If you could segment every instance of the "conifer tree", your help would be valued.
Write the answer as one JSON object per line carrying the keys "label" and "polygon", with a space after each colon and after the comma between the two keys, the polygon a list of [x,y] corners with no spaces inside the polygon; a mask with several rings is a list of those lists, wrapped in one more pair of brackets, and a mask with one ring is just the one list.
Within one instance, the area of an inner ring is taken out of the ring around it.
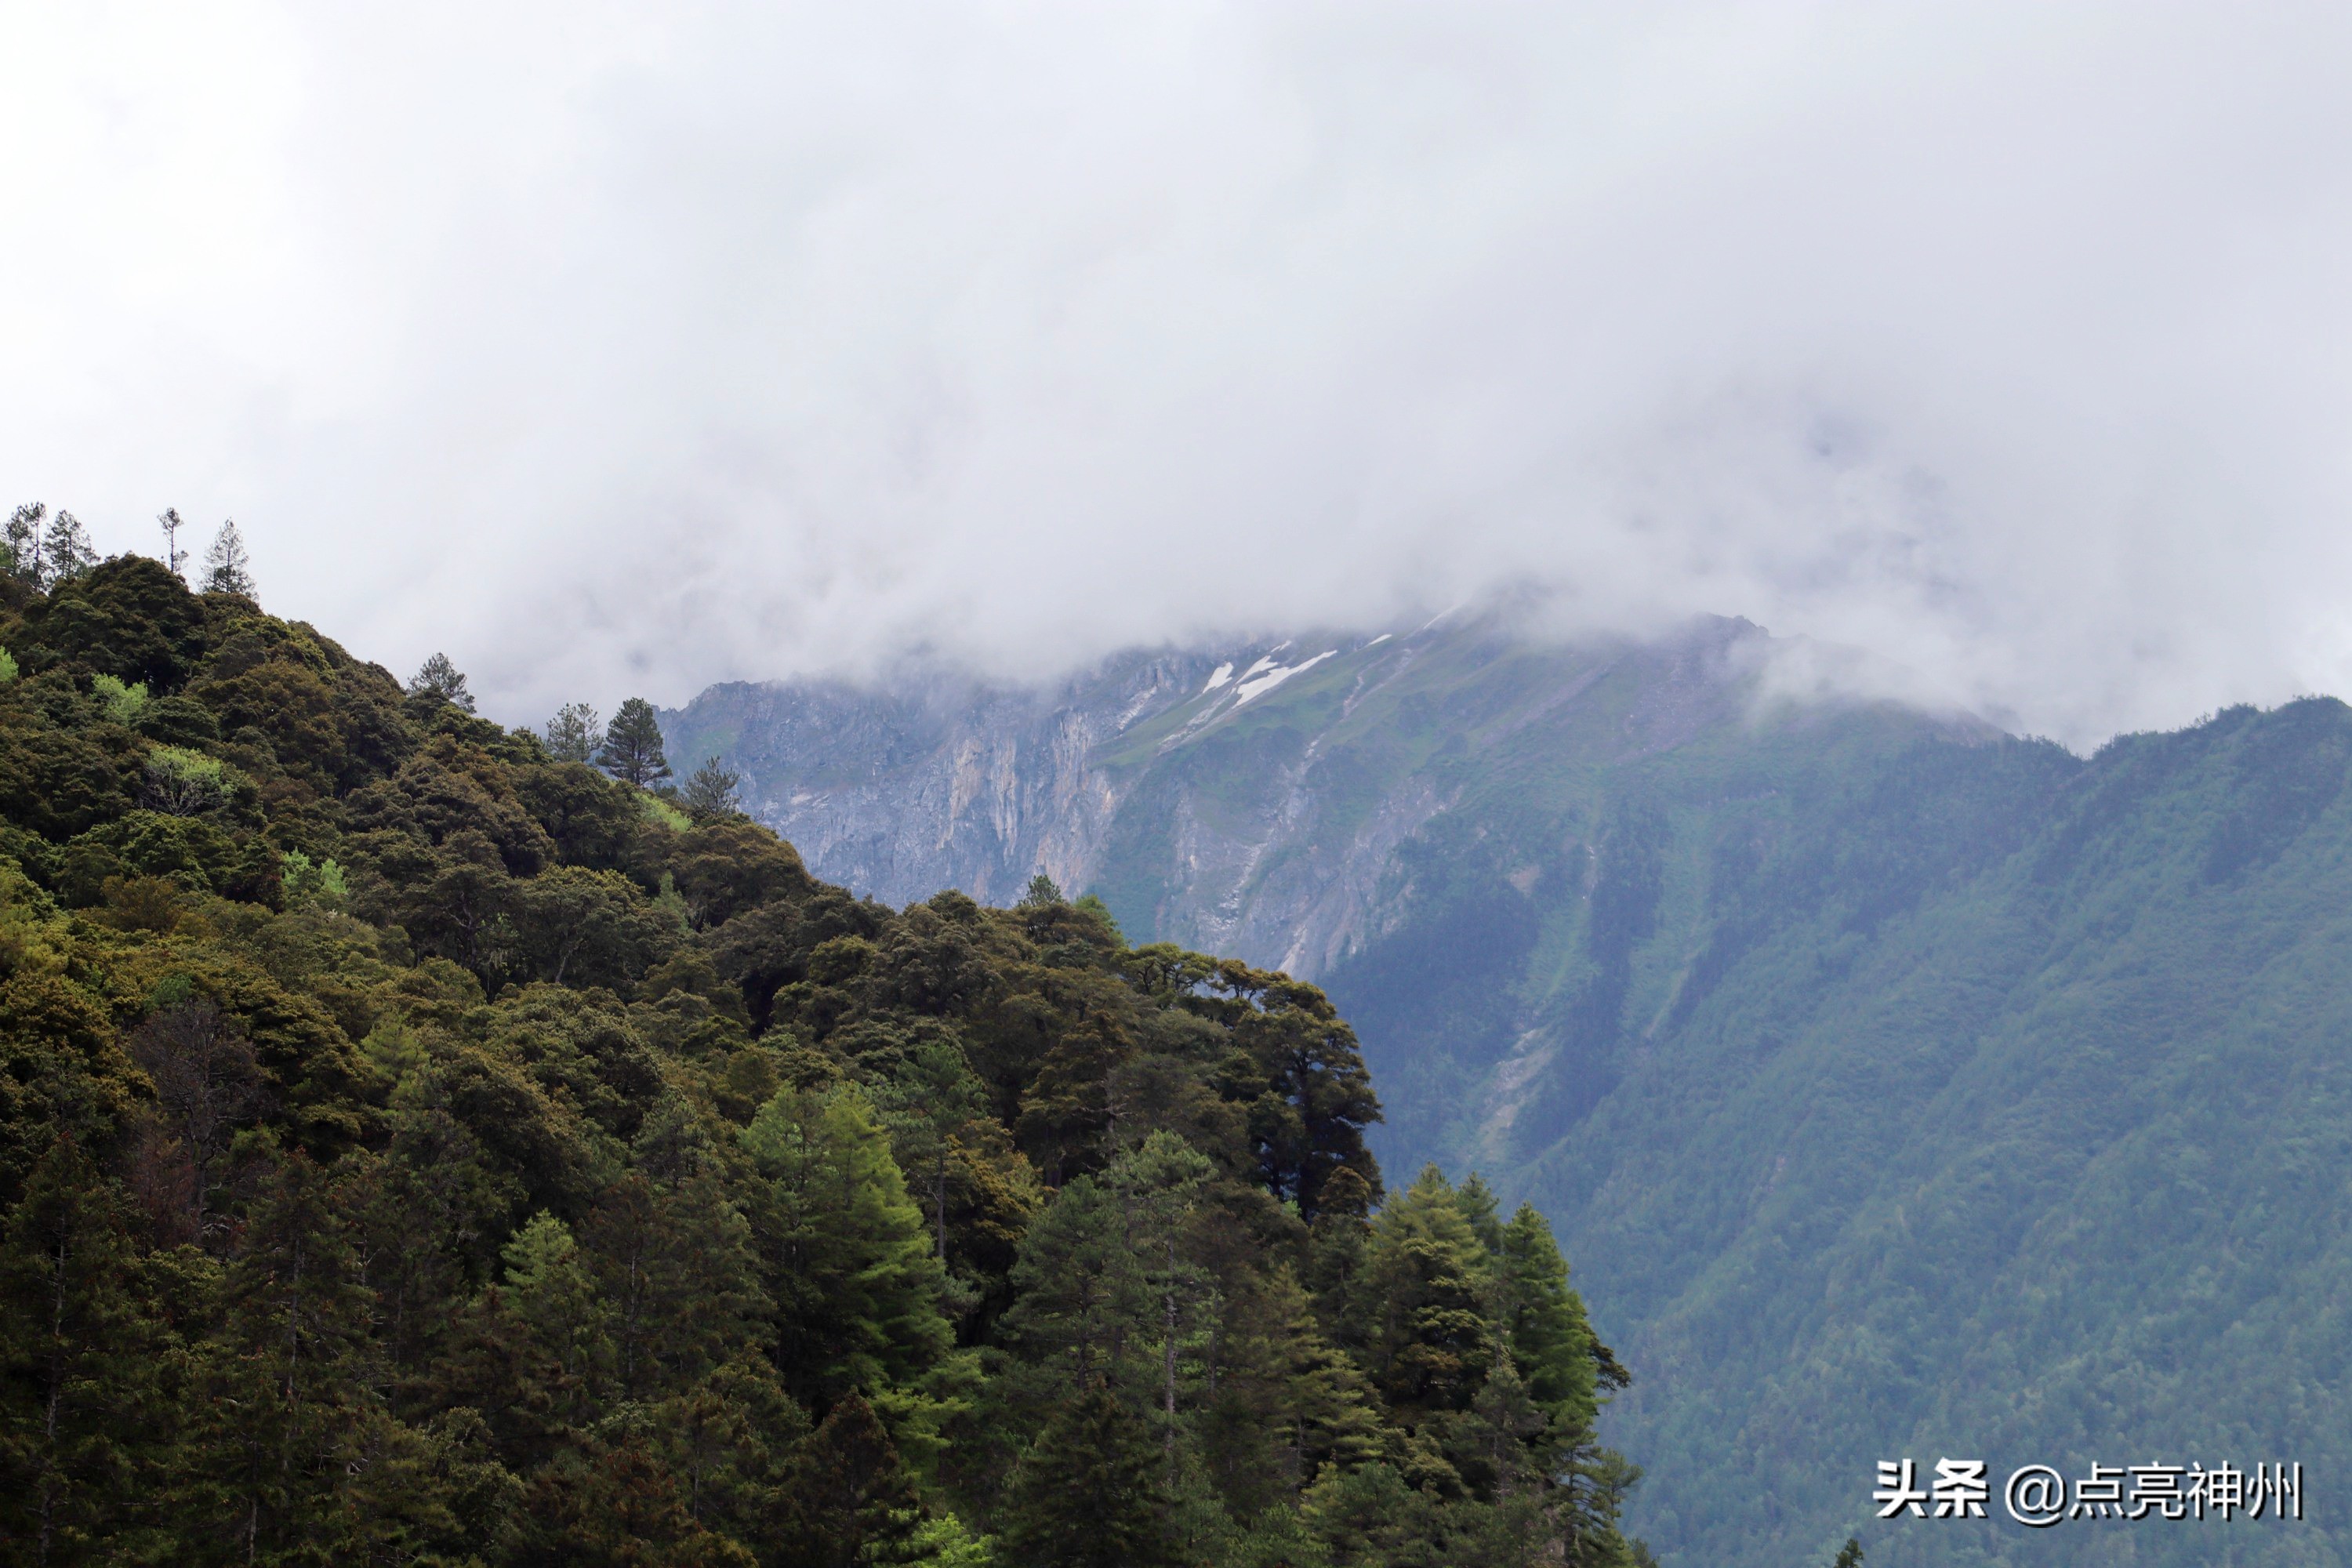
{"label": "conifer tree", "polygon": [[1503,1230],[1496,1257],[1504,1288],[1505,1334],[1526,1380],[1528,1394],[1547,1415],[1547,1428],[1536,1447],[1549,1468],[1560,1469],[1576,1448],[1589,1441],[1598,1412],[1598,1373],[1594,1342],[1580,1298],[1569,1285],[1569,1270],[1543,1215],[1531,1205],[1522,1205]]}
{"label": "conifer tree", "polygon": [[1114,1387],[1146,1404],[1159,1379],[1146,1350],[1146,1327],[1154,1304],[1152,1292],[1127,1234],[1125,1214],[1117,1194],[1089,1175],[1069,1181],[1030,1226],[1011,1276],[1017,1297],[999,1326],[1057,1398],[1076,1398],[1089,1389]]}
{"label": "conifer tree", "polygon": [[205,1460],[184,1502],[252,1560],[317,1553],[330,1521],[348,1447],[357,1437],[372,1401],[369,1294],[362,1286],[342,1216],[345,1204],[330,1173],[299,1151],[271,1176],[223,1281],[225,1331],[210,1360],[199,1447]]}
{"label": "conifer tree", "polygon": [[47,514],[45,503],[33,502],[16,507],[0,534],[0,569],[29,586],[39,588],[44,581],[40,552],[41,526]]}
{"label": "conifer tree", "polygon": [[901,1561],[909,1568],[991,1568],[1001,1562],[992,1550],[991,1538],[976,1534],[952,1512],[920,1521],[908,1538]]}
{"label": "conifer tree", "polygon": [[511,1539],[510,1522],[520,1486],[492,1449],[490,1433],[472,1410],[449,1410],[415,1425],[400,1422],[379,1405],[362,1405],[353,1421],[331,1513],[307,1521],[310,1541],[275,1561],[416,1564],[479,1562],[482,1543]]}
{"label": "conifer tree", "polygon": [[61,509],[51,516],[40,550],[42,584],[49,590],[86,574],[99,561],[82,524],[72,513]]}
{"label": "conifer tree", "polygon": [[1370,1342],[1369,1298],[1361,1286],[1370,1254],[1370,1212],[1374,1203],[1370,1188],[1352,1168],[1341,1167],[1326,1185],[1322,1208],[1311,1222],[1306,1284],[1314,1295],[1318,1317],[1336,1342],[1360,1350]]}
{"label": "conifer tree", "polygon": [[605,739],[598,710],[585,703],[573,702],[563,704],[547,723],[543,740],[551,755],[559,761],[585,763],[592,761]]}
{"label": "conifer tree", "polygon": [[740,775],[726,768],[719,757],[707,760],[688,774],[679,795],[679,805],[698,823],[741,814],[738,790]]}
{"label": "conifer tree", "polygon": [[1059,1403],[1016,1467],[1007,1489],[1000,1530],[1005,1557],[1028,1568],[1155,1568],[1176,1561],[1166,1541],[1165,1519],[1171,1500],[1163,1485],[1161,1447],[1150,1425],[1098,1385]]}
{"label": "conifer tree", "polygon": [[467,689],[467,679],[445,653],[436,652],[425,660],[405,688],[410,697],[432,702],[446,702],[469,713],[475,711],[475,700]]}
{"label": "conifer tree", "polygon": [[205,552],[203,592],[234,595],[248,598],[257,596],[249,557],[234,521],[228,520],[222,524]]}
{"label": "conifer tree", "polygon": [[642,788],[672,775],[666,757],[658,719],[651,704],[639,697],[625,700],[614,716],[596,758],[598,764],[615,777]]}
{"label": "conifer tree", "polygon": [[1861,1568],[1864,1562],[1864,1551],[1857,1538],[1850,1537],[1834,1559],[1832,1568]]}
{"label": "conifer tree", "polygon": [[1492,1267],[1452,1186],[1432,1163],[1403,1195],[1385,1207],[1373,1226],[1365,1284],[1376,1316],[1370,1350],[1374,1373],[1392,1405],[1410,1414],[1465,1408],[1486,1378],[1495,1348],[1495,1335],[1484,1308]]}
{"label": "conifer tree", "polygon": [[983,1150],[991,1143],[993,1122],[987,1089],[971,1068],[963,1050],[951,1039],[930,1037],[918,1040],[890,1080],[877,1087],[876,1105],[890,1130],[894,1154],[919,1205],[929,1211],[935,1255],[950,1268],[949,1215],[950,1176],[960,1173],[968,1182]]}
{"label": "conifer tree", "polygon": [[1286,1265],[1276,1265],[1265,1278],[1236,1296],[1223,1318],[1217,1379],[1206,1410],[1203,1442],[1217,1485],[1241,1516],[1287,1504],[1331,1462],[1352,1467],[1376,1460],[1382,1447],[1378,1402],[1370,1384],[1353,1360],[1328,1340],[1307,1293]]}
{"label": "conifer tree", "polygon": [[648,1424],[655,1449],[681,1485],[688,1511],[697,1523],[741,1542],[774,1542],[794,1528],[795,1458],[804,1456],[812,1426],[807,1414],[784,1392],[771,1365],[757,1350],[747,1347],[735,1359],[688,1390],[655,1407]]}
{"label": "conifer tree", "polygon": [[639,1564],[673,1568],[750,1568],[758,1561],[744,1546],[709,1531],[697,1520],[679,1477],[663,1461],[643,1410],[633,1407],[534,1475],[520,1510],[526,1516],[514,1547],[504,1558],[516,1568],[636,1568]]}
{"label": "conifer tree", "polygon": [[766,1231],[768,1280],[776,1299],[781,1342],[778,1362],[798,1394],[822,1404],[853,1392],[910,1387],[951,1349],[953,1334],[940,1307],[946,1278],[920,1212],[910,1199],[885,1134],[863,1089],[846,1083],[817,1095],[787,1089],[772,1099],[744,1131],[741,1142],[771,1184],[775,1214]]}
{"label": "conifer tree", "polygon": [[618,1388],[631,1398],[644,1398],[689,1386],[753,1340],[755,1325],[770,1305],[759,1284],[748,1224],[720,1194],[709,1172],[696,1172],[674,1185],[649,1181],[641,1167],[607,1190],[583,1226],[582,1239],[609,1312]]}
{"label": "conifer tree", "polygon": [[375,1298],[376,1344],[391,1378],[406,1384],[426,1375],[460,1316],[482,1238],[485,1193],[479,1183],[481,1146],[446,1110],[412,1091],[391,1106],[392,1141],[386,1149],[352,1151],[343,1157],[346,1215],[362,1264],[362,1280]]}
{"label": "conifer tree", "polygon": [[595,1390],[612,1375],[616,1355],[609,1329],[612,1314],[570,1230],[555,1216],[542,1210],[517,1233],[502,1250],[505,1305],[515,1320],[525,1326],[552,1363],[560,1384],[546,1394],[560,1411],[583,1424]]}
{"label": "conifer tree", "polygon": [[175,508],[167,508],[156,518],[165,541],[164,565],[174,576],[184,576],[187,554],[177,547],[177,535],[184,523]]}
{"label": "conifer tree", "polygon": [[1319,989],[1230,963],[1219,966],[1218,984],[1256,1005],[1240,1013],[1234,1030],[1266,1076],[1267,1091],[1250,1110],[1251,1135],[1257,1151],[1261,1180],[1277,1198],[1297,1201],[1303,1215],[1311,1219],[1320,1207],[1323,1185],[1342,1167],[1354,1170],[1379,1197],[1378,1170],[1363,1142],[1363,1129],[1381,1119],[1381,1110],[1354,1035]]}
{"label": "conifer tree", "polygon": [[1207,1297],[1211,1283],[1205,1270],[1192,1260],[1188,1228],[1204,1187],[1215,1170],[1212,1163],[1173,1133],[1160,1130],[1110,1164],[1103,1179],[1120,1198],[1129,1245],[1138,1253],[1143,1288],[1157,1300],[1151,1331],[1158,1340],[1161,1372],[1161,1415],[1168,1487],[1173,1491],[1178,1418],[1178,1374],[1181,1352],[1192,1311]]}
{"label": "conifer tree", "polygon": [[526,1306],[516,1303],[511,1283],[494,1283],[459,1314],[422,1385],[432,1404],[444,1408],[464,1407],[480,1414],[499,1453],[520,1472],[535,1471],[574,1443],[578,1433],[592,1427],[600,1413],[600,1395],[611,1388],[612,1345],[604,1330],[604,1306],[576,1257],[552,1279],[557,1292]]}
{"label": "conifer tree", "polygon": [[871,1405],[853,1393],[837,1403],[802,1449],[789,1487],[799,1516],[782,1558],[793,1568],[863,1568],[864,1564],[904,1562],[920,1516],[918,1499],[897,1450]]}
{"label": "conifer tree", "polygon": [[1486,1377],[1471,1406],[1472,1416],[1462,1447],[1460,1468],[1476,1491],[1490,1499],[1509,1498],[1542,1477],[1530,1458],[1528,1447],[1545,1434],[1549,1415],[1531,1396],[1507,1348],[1496,1353]]}
{"label": "conifer tree", "polygon": [[1455,1189],[1456,1202],[1481,1244],[1492,1254],[1499,1254],[1503,1242],[1503,1223],[1500,1217],[1499,1199],[1479,1173],[1473,1171]]}

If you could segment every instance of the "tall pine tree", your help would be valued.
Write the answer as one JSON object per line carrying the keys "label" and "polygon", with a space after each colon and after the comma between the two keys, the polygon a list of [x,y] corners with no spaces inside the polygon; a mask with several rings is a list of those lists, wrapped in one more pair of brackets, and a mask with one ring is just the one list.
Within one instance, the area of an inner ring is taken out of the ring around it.
{"label": "tall pine tree", "polygon": [[1530,1205],[1522,1205],[1501,1233],[1497,1257],[1502,1279],[1505,1333],[1526,1383],[1528,1396],[1546,1413],[1546,1429],[1534,1446],[1546,1468],[1563,1470],[1571,1456],[1591,1439],[1600,1404],[1595,1343],[1580,1297],[1569,1286],[1569,1270],[1543,1215]]}
{"label": "tall pine tree", "polygon": [[651,704],[642,698],[625,699],[614,717],[596,758],[597,763],[612,775],[638,787],[647,787],[671,775],[657,717]]}
{"label": "tall pine tree", "polygon": [[99,562],[83,524],[70,512],[61,509],[51,516],[40,550],[43,584],[51,589],[87,574]]}
{"label": "tall pine tree", "polygon": [[759,1281],[750,1226],[707,1172],[695,1172],[677,1183],[656,1183],[639,1171],[625,1176],[604,1194],[582,1227],[582,1245],[609,1311],[617,1386],[628,1397],[643,1399],[690,1386],[750,1342],[769,1305]]}
{"label": "tall pine tree", "polygon": [[597,710],[585,703],[574,702],[563,704],[546,724],[542,740],[550,753],[558,761],[585,763],[591,762],[604,742],[604,731]]}
{"label": "tall pine tree", "polygon": [[408,683],[406,689],[409,697],[429,703],[448,703],[467,712],[475,711],[475,701],[467,689],[467,678],[446,654],[438,651],[429,656]]}
{"label": "tall pine tree", "polygon": [[16,506],[4,526],[0,524],[0,571],[31,587],[39,588],[43,582],[40,552],[41,525],[47,515],[46,504],[36,502]]}
{"label": "tall pine tree", "polygon": [[886,1134],[862,1089],[843,1084],[820,1094],[785,1089],[765,1105],[742,1135],[743,1144],[770,1184],[771,1216],[761,1227],[770,1287],[776,1299],[779,1357],[795,1394],[822,1407],[848,1394],[910,1388],[951,1349],[953,1336],[940,1306],[946,1278],[921,1214],[909,1197]]}
{"label": "tall pine tree", "polygon": [[1091,1389],[1116,1388],[1139,1407],[1148,1407],[1159,1381],[1150,1321],[1156,1297],[1128,1233],[1127,1213],[1116,1192],[1089,1175],[1067,1183],[1031,1226],[1011,1275],[1016,1299],[1001,1321],[1002,1335],[1019,1349],[1036,1398],[1074,1400]]}
{"label": "tall pine tree", "polygon": [[1402,1196],[1385,1207],[1373,1224],[1364,1284],[1372,1315],[1369,1350],[1372,1371],[1391,1403],[1408,1416],[1465,1408],[1485,1381],[1496,1346],[1496,1334],[1486,1310],[1492,1264],[1454,1191],[1433,1164]]}
{"label": "tall pine tree", "polygon": [[1000,1531],[1005,1558],[1026,1568],[1158,1568],[1177,1561],[1167,1541],[1168,1496],[1159,1436],[1150,1424],[1098,1385],[1059,1403],[1014,1469],[1002,1511]]}
{"label": "tall pine tree", "polygon": [[182,1500],[188,1511],[249,1562],[323,1553],[336,1512],[337,1496],[374,1402],[377,1377],[369,1336],[372,1307],[343,1218],[346,1203],[331,1173],[298,1151],[269,1178],[223,1281],[224,1332],[212,1348],[198,1437],[204,1460]]}
{"label": "tall pine tree", "polygon": [[234,520],[225,521],[206,551],[203,581],[204,592],[240,595],[249,599],[257,595],[249,556]]}

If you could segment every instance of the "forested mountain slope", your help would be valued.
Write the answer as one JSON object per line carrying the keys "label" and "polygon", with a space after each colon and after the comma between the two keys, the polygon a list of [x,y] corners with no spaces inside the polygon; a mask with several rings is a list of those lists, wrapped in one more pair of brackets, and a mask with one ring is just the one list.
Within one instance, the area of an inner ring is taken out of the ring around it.
{"label": "forested mountain slope", "polygon": [[1388,1191],[1361,1136],[1380,1112],[1349,1029],[1312,985],[1168,944],[1130,946],[1100,906],[1039,886],[1013,910],[945,892],[896,910],[812,879],[789,844],[723,809],[701,817],[474,717],[445,660],[411,688],[233,592],[192,595],[159,563],[131,558],[0,576],[0,1539],[18,1562],[701,1564],[1630,1563],[1642,1555],[1613,1527],[1632,1472],[1594,1438],[1596,1411],[1624,1372],[1592,1332],[1541,1215],[1434,1173]]}
{"label": "forested mountain slope", "polygon": [[[1486,1170],[1557,1216],[1570,1247],[1607,1259],[1584,1282],[1644,1375],[1612,1430],[1653,1462],[1640,1522],[1670,1560],[1754,1564],[1821,1555],[1859,1528],[1875,1563],[2043,1562],[2060,1546],[2021,1531],[1871,1528],[1871,1461],[1881,1457],[1980,1455],[1997,1466],[2300,1461],[2321,1480],[2299,1530],[2170,1526],[2065,1546],[2085,1562],[2337,1563],[2352,1546],[2336,1482],[2350,1460],[2352,1321],[2352,710],[2315,699],[2265,713],[2236,709],[2184,732],[2124,737],[2086,763],[2032,742],[1968,747],[1932,742],[1764,816],[1665,776],[1624,780],[1590,887],[1580,981],[1549,988],[1531,952],[1487,951],[1472,974],[1555,1019],[1556,1053],[1536,1071],[1520,1121],[1482,1134]],[[1381,1025],[1368,988],[1334,973],[1334,991]]]}
{"label": "forested mountain slope", "polygon": [[[2329,700],[2226,712],[2181,733],[2124,737],[2087,760],[1969,721],[1864,704],[1775,702],[1760,632],[1719,621],[1656,645],[1548,649],[1481,622],[1381,641],[1300,638],[1280,659],[1337,651],[1244,705],[1202,687],[1228,657],[1186,654],[1184,701],[1136,711],[1068,693],[1055,700],[1111,732],[1055,763],[1091,788],[1084,880],[1139,935],[1225,931],[1246,956],[1309,973],[1358,1027],[1389,1110],[1375,1142],[1396,1163],[1437,1159],[1554,1216],[1591,1303],[1642,1379],[1611,1411],[1611,1432],[1650,1472],[1628,1516],[1667,1561],[1735,1567],[1828,1560],[1853,1531],[1876,1562],[2340,1563],[2352,1535],[2321,1479],[2300,1532],[2139,1528],[2103,1539],[1873,1524],[1875,1459],[1978,1455],[1999,1466],[2303,1461],[2315,1478],[2344,1474],[2352,1233],[2352,714]],[[1029,742],[946,704],[930,723],[1019,761]],[[856,785],[880,798],[895,763]],[[835,797],[808,779],[803,812]],[[965,842],[944,815],[935,842]]]}

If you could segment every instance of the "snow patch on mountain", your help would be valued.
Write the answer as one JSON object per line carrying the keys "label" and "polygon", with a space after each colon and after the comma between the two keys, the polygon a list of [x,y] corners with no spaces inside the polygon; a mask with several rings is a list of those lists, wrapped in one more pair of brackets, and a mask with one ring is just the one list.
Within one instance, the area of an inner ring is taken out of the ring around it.
{"label": "snow patch on mountain", "polygon": [[[1245,703],[1319,663],[1335,656],[1338,650],[1333,648],[1294,666],[1277,667],[1252,679],[1246,679],[1238,687],[1234,707]],[[1253,674],[1270,661],[1261,660],[1259,666],[1253,668]]]}

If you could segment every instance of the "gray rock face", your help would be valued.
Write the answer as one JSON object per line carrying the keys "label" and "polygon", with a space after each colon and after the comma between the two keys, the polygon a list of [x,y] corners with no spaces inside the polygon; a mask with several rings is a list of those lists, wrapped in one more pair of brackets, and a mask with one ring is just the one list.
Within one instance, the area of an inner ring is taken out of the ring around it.
{"label": "gray rock face", "polygon": [[1011,902],[1039,870],[1074,892],[1089,885],[1132,775],[1100,766],[1098,752],[1139,724],[1190,699],[1214,670],[1250,649],[1124,654],[1085,674],[1044,687],[988,687],[949,673],[910,677],[877,690],[827,682],[715,686],[662,721],[680,770],[705,756],[722,755],[742,776],[747,810],[793,843],[817,875],[895,904],[914,901],[952,886],[985,902]]}
{"label": "gray rock face", "polygon": [[1754,718],[1771,638],[1746,621],[1705,620],[1655,644],[1564,647],[1528,640],[1491,617],[1393,634],[1328,633],[1219,647],[1129,651],[1063,681],[1030,686],[986,685],[950,673],[913,674],[873,689],[818,682],[718,685],[662,721],[679,771],[718,754],[743,776],[747,809],[796,845],[816,874],[896,904],[956,887],[986,902],[1013,901],[1040,870],[1067,890],[1103,895],[1135,940],[1171,940],[1313,978],[1325,974],[1389,922],[1406,883],[1398,855],[1433,819],[1471,801],[1559,793],[1588,774],[1738,731]]}

